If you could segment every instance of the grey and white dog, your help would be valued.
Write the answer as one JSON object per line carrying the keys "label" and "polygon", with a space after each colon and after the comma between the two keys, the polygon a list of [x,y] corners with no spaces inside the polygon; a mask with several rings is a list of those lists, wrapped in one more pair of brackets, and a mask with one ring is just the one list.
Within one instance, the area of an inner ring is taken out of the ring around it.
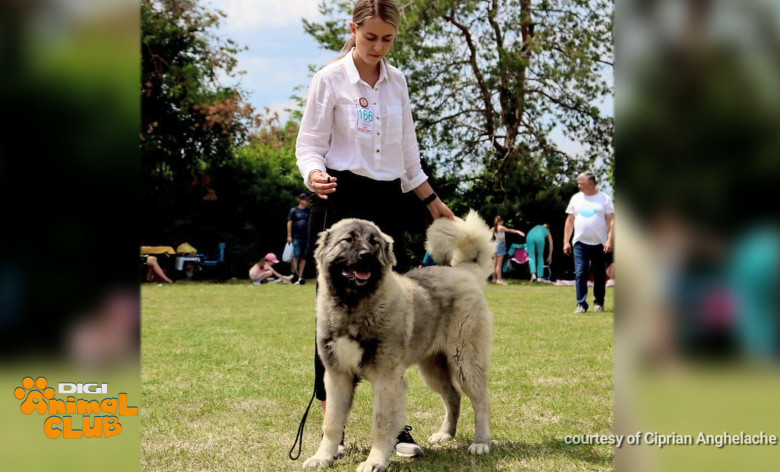
{"label": "grey and white dog", "polygon": [[476,430],[474,441],[468,450],[473,454],[487,454],[490,448],[488,371],[492,334],[492,316],[483,293],[486,280],[492,269],[493,248],[490,230],[478,214],[472,211],[465,219],[437,219],[427,231],[426,247],[438,265],[414,270],[402,276],[394,272],[393,240],[370,221],[354,219],[343,220],[319,235],[315,258],[318,265],[317,328],[318,350],[326,369],[324,379],[328,400],[323,423],[323,439],[316,454],[304,462],[304,468],[329,467],[335,460],[352,401],[356,377],[365,378],[372,383],[374,399],[372,435],[373,443],[368,458],[357,468],[357,472],[384,471],[387,465],[397,436],[405,424],[405,370],[415,363],[425,383],[444,398],[445,416],[441,428],[428,439],[433,445],[455,437],[462,393],[470,398],[475,412]]}

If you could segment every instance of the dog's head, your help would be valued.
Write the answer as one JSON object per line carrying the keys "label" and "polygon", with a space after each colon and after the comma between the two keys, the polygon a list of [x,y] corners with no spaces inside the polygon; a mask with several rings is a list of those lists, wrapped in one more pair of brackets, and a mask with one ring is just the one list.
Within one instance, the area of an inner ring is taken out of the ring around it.
{"label": "dog's head", "polygon": [[315,256],[319,272],[324,275],[331,290],[347,305],[354,305],[364,297],[374,291],[385,275],[395,265],[396,261],[393,251],[393,239],[384,233],[372,222],[356,219],[345,219],[319,234]]}

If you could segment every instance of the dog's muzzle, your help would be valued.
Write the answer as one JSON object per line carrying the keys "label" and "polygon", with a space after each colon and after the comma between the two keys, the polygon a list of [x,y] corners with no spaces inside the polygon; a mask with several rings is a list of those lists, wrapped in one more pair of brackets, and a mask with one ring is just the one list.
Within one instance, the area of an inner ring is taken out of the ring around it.
{"label": "dog's muzzle", "polygon": [[353,264],[350,264],[344,267],[342,271],[342,275],[352,281],[357,285],[362,285],[368,282],[372,276],[372,266],[377,261],[372,251],[364,250],[358,254],[358,261]]}

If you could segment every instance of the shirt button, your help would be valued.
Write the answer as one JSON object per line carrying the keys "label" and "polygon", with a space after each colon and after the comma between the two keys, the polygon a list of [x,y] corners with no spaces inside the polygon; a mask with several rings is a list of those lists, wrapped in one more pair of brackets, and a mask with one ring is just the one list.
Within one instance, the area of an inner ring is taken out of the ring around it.
{"label": "shirt button", "polygon": [[381,151],[378,149],[375,151],[378,153]]}

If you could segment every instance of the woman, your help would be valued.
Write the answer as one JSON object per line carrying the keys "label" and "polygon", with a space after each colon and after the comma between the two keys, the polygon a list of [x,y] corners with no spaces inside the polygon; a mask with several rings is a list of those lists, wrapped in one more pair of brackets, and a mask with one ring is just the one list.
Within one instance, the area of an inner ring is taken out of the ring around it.
{"label": "woman", "polygon": [[[309,229],[309,241],[316,242],[317,234],[342,219],[353,217],[371,220],[394,239],[396,254],[400,262],[404,260],[403,235],[411,223],[409,215],[399,210],[403,204],[403,194],[413,190],[434,218],[454,218],[453,212],[436,195],[422,170],[406,81],[403,74],[384,59],[394,43],[400,16],[397,4],[392,0],[359,0],[354,7],[350,29],[352,34],[342,50],[341,57],[316,73],[311,82],[296,146],[297,163],[306,186],[317,195],[313,198]],[[422,451],[409,434],[409,426],[398,438],[396,453],[409,457],[420,455]],[[319,357],[315,354],[315,393],[324,410],[327,403],[323,382],[324,368]]]}
{"label": "woman", "polygon": [[531,276],[531,281],[544,280],[544,262],[545,242],[548,242],[549,253],[546,259],[547,266],[551,264],[553,249],[553,240],[549,229],[549,225],[545,223],[542,225],[537,225],[528,232],[526,240],[526,249],[529,256],[529,260]]}
{"label": "woman", "polygon": [[502,285],[508,285],[502,278],[502,270],[503,260],[507,253],[506,238],[506,233],[509,232],[525,236],[525,233],[521,232],[521,231],[509,228],[503,225],[504,221],[502,216],[498,215],[494,220],[493,232],[496,243],[496,256],[494,260],[494,269],[493,282]]}
{"label": "woman", "polygon": [[290,282],[293,276],[284,276],[277,272],[273,267],[273,265],[279,262],[274,253],[268,253],[250,269],[249,274],[250,278],[253,282],[253,284],[259,285],[261,284],[272,275],[274,275],[283,281]]}

